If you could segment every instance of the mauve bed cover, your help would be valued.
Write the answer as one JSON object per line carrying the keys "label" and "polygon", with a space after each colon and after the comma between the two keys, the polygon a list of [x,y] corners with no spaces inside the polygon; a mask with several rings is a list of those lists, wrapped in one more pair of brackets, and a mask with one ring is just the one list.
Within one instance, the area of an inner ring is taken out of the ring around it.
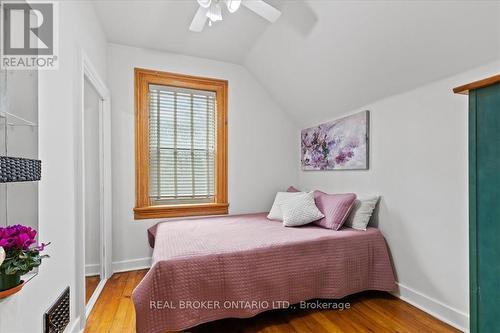
{"label": "mauve bed cover", "polygon": [[282,227],[282,223],[268,220],[265,213],[197,218],[160,222],[149,230],[149,241],[154,248],[151,269],[135,289],[132,296],[136,312],[136,328],[138,333],[159,333],[182,330],[210,321],[232,317],[241,318],[250,317],[264,311],[316,298],[336,299],[365,290],[393,291],[395,287],[394,275],[385,240],[378,229],[369,227],[365,232],[347,228],[335,231],[311,225],[295,228]]}

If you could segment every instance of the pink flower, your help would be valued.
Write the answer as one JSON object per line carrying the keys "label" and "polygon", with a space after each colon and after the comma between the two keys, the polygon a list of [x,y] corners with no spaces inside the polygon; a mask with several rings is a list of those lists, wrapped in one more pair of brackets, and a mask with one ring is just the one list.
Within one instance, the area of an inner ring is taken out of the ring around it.
{"label": "pink flower", "polygon": [[[7,250],[11,249],[28,250],[30,246],[36,243],[36,239],[37,231],[28,226],[18,225],[12,225],[4,228],[0,226],[0,246]],[[47,244],[42,244],[34,248],[40,251],[43,250]]]}

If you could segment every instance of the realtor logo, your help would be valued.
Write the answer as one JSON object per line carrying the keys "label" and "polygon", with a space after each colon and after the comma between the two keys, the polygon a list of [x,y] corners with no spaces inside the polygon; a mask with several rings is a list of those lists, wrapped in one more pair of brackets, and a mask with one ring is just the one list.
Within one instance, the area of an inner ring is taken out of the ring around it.
{"label": "realtor logo", "polygon": [[57,58],[58,48],[57,3],[50,1],[38,1],[34,2],[18,1],[0,1],[2,10],[1,37],[1,48],[0,61],[1,68],[10,70],[17,69],[57,69],[58,65]]}

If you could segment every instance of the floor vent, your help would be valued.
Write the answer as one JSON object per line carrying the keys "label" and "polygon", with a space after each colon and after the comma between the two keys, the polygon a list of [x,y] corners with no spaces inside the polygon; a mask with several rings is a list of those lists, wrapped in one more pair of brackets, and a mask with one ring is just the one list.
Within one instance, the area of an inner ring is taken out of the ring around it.
{"label": "floor vent", "polygon": [[64,291],[58,298],[48,311],[44,314],[44,333],[62,333],[69,323],[70,319],[70,289],[68,286]]}

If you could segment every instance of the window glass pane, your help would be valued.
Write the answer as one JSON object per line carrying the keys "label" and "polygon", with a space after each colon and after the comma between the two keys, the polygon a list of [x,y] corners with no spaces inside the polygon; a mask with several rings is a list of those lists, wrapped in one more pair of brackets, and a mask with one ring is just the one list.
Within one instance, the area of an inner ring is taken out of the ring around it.
{"label": "window glass pane", "polygon": [[214,92],[179,88],[166,86],[149,85],[149,112],[150,194],[153,204],[204,203],[214,201],[215,181],[215,115],[216,109]]}

